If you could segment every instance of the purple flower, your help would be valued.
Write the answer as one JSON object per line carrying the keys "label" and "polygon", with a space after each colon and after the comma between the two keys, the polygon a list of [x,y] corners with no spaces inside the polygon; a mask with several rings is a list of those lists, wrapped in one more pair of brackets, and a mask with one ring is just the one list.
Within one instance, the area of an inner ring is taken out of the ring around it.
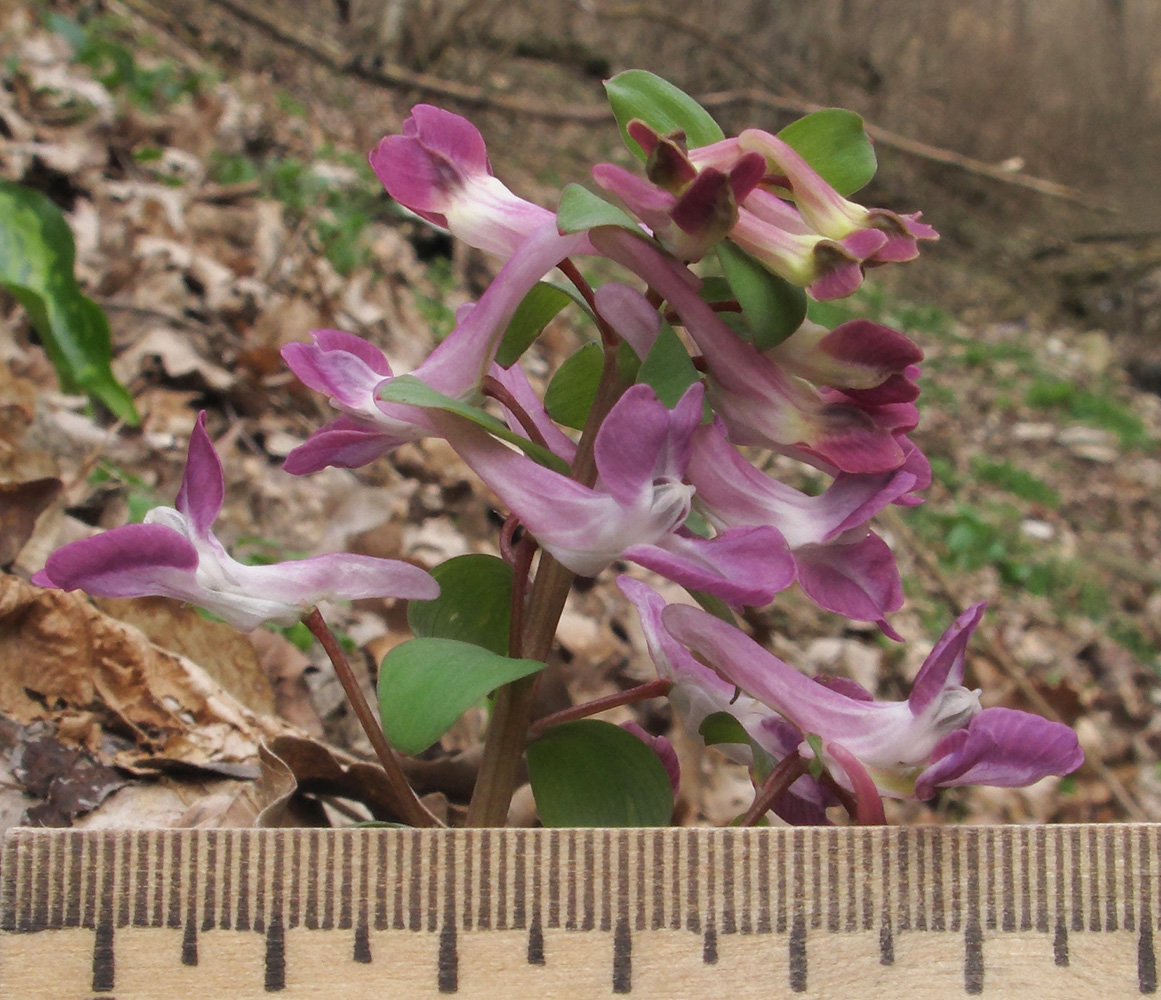
{"label": "purple flower", "polygon": [[739,338],[697,293],[695,285],[690,285],[690,272],[641,239],[612,227],[592,232],[593,243],[602,252],[638,275],[668,302],[703,353],[709,369],[709,401],[722,418],[734,443],[766,446],[847,472],[881,472],[896,469],[907,455],[892,426],[881,426],[855,399],[829,400],[816,388],[782,370],[775,362]]}
{"label": "purple flower", "polygon": [[[379,400],[378,389],[394,375],[382,351],[354,335],[332,330],[314,331],[314,344],[292,343],[282,349],[283,358],[304,384],[329,396],[331,403],[344,415],[322,428],[288,456],[283,468],[296,476],[310,473],[330,465],[349,468],[360,467],[405,442],[439,433],[426,410]],[[491,364],[509,322],[527,292],[565,257],[588,251],[587,235],[559,235],[554,218],[524,239],[476,304],[461,312],[455,328],[411,374],[447,397],[472,403],[479,399],[479,384]]]}
{"label": "purple flower", "polygon": [[918,256],[917,239],[936,240],[939,235],[932,227],[919,221],[919,213],[901,215],[884,209],[869,209],[845,199],[819,175],[791,145],[769,133],[755,128],[740,133],[737,141],[740,152],[758,152],[765,157],[773,174],[784,176],[800,215],[813,231],[829,239],[841,242],[868,232],[882,237],[877,247],[864,258],[876,263],[908,261]]}
{"label": "purple flower", "polygon": [[886,543],[866,527],[870,517],[913,490],[917,477],[904,470],[860,475],[840,473],[830,487],[818,496],[807,495],[759,471],[728,443],[721,423],[701,427],[694,433],[689,478],[697,489],[696,504],[715,528],[723,530],[744,525],[770,525],[777,529],[790,548],[799,585],[819,606],[850,618],[879,622],[886,634],[898,638],[884,620],[884,615],[902,606],[903,593],[894,557]]}
{"label": "purple flower", "polygon": [[707,541],[681,529],[690,512],[693,489],[682,481],[689,462],[691,437],[701,418],[703,388],[695,383],[671,412],[647,385],[636,385],[627,390],[603,422],[595,440],[595,459],[599,479],[592,489],[515,451],[458,417],[437,415],[448,440],[464,460],[536,538],[540,545],[568,569],[582,576],[594,576],[618,559],[628,559],[692,588],[710,591],[732,604],[764,604],[789,583],[794,568],[779,534],[768,526],[731,529]]}
{"label": "purple flower", "polygon": [[200,413],[190,440],[186,467],[175,508],[161,507],[148,511],[144,523],[127,525],[67,545],[50,555],[44,570],[32,577],[36,584],[68,590],[82,589],[93,595],[107,597],[165,596],[184,600],[209,610],[240,630],[248,631],[267,621],[291,626],[320,601],[389,597],[429,600],[439,595],[439,585],[424,570],[401,561],[350,554],[333,554],[263,566],[250,566],[234,561],[211,531],[225,498],[222,466],[205,429],[205,413]]}
{"label": "purple flower", "polygon": [[728,173],[711,167],[698,173],[676,193],[640,178],[621,167],[611,164],[598,164],[591,173],[599,185],[619,197],[632,212],[646,224],[665,249],[683,261],[698,261],[717,243],[726,238],[738,220],[738,204],[762,178],[766,167],[763,158],[757,154],[741,157]]}
{"label": "purple flower", "polygon": [[[673,682],[668,697],[686,734],[692,738],[698,737],[703,723],[710,716],[724,713],[736,719],[751,743],[717,743],[717,748],[731,758],[750,767],[754,767],[754,747],[772,759],[778,760],[794,752],[803,737],[792,727],[771,713],[767,707],[697,660],[685,647],[675,640],[662,623],[666,602],[658,593],[641,581],[622,574],[617,581],[618,587],[638,612],[648,649],[660,677]],[[809,776],[804,775],[795,781],[775,806],[776,813],[787,821],[813,825],[826,825],[825,808],[838,802],[829,791]]]}
{"label": "purple flower", "polygon": [[1078,768],[1084,759],[1075,734],[1066,726],[1023,712],[999,708],[980,709],[979,693],[962,686],[967,641],[983,613],[982,603],[967,610],[942,636],[920,670],[907,702],[873,702],[865,692],[851,693],[849,683],[820,685],[775,657],[737,629],[698,609],[674,605],[662,612],[662,624],[675,639],[795,729],[803,738],[797,752],[808,759],[816,755],[806,737],[816,737],[822,763],[840,786],[864,798],[870,789],[880,796],[929,798],[937,788],[973,783],[1013,786],[1029,784],[1049,774],[1064,775]]}
{"label": "purple flower", "polygon": [[411,109],[411,116],[404,122],[402,134],[385,137],[370,154],[370,163],[391,197],[429,222],[445,229],[469,245],[507,258],[528,235],[555,216],[548,210],[515,195],[493,175],[482,135],[467,119],[437,107],[420,103]]}

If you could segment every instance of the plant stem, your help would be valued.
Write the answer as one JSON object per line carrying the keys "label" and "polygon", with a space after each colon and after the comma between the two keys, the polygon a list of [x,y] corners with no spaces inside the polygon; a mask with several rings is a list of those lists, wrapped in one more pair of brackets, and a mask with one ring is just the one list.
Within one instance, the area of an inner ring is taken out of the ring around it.
{"label": "plant stem", "polygon": [[442,825],[422,804],[409,784],[394,753],[387,742],[381,728],[368,704],[340,645],[317,608],[313,608],[302,621],[318,640],[334,666],[337,675],[357,718],[381,763],[397,800],[400,818],[413,827],[430,827]]}
{"label": "plant stem", "polygon": [[[505,823],[530,725],[536,675],[519,679],[497,690],[477,781],[466,817],[466,826],[501,826]],[[542,551],[524,617],[522,654],[525,658],[546,661],[552,647],[557,627],[574,575],[547,552]],[[587,418],[572,468],[572,478],[590,487],[596,480],[594,449],[597,432],[622,391],[616,372],[616,347],[606,339],[602,373],[597,393]]]}
{"label": "plant stem", "polygon": [[774,802],[789,789],[796,780],[808,771],[808,763],[795,751],[781,760],[773,769],[755,798],[749,809],[739,822],[739,826],[753,826],[770,810]]}
{"label": "plant stem", "polygon": [[666,679],[658,679],[623,691],[564,709],[538,719],[531,727],[529,735],[530,739],[538,738],[548,728],[566,722],[589,717],[609,709],[653,698],[666,696],[672,687],[672,682]]}

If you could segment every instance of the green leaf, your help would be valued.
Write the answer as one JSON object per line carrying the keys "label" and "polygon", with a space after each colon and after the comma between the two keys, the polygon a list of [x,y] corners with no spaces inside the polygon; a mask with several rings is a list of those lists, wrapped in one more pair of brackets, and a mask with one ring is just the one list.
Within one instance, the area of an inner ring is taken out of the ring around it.
{"label": "green leaf", "polygon": [[647,157],[639,145],[628,136],[627,127],[631,120],[640,119],[662,136],[678,130],[685,132],[688,147],[692,149],[719,141],[724,138],[724,133],[709,113],[691,97],[661,77],[644,70],[627,70],[604,82],[608,98],[626,145],[632,153],[643,161]]}
{"label": "green leaf", "polygon": [[712,303],[733,301],[735,297],[729,283],[723,275],[709,275],[704,277],[698,294],[704,301]]}
{"label": "green leaf", "polygon": [[704,610],[725,622],[736,627],[739,622],[724,600],[715,595],[695,589],[687,588],[688,592]]}
{"label": "green leaf", "polygon": [[733,744],[750,745],[750,738],[741,723],[732,715],[726,712],[717,712],[704,717],[698,731],[706,745]]}
{"label": "green leaf", "polygon": [[637,221],[625,211],[578,184],[569,184],[562,190],[557,213],[558,230],[563,234],[581,232],[603,226],[613,226],[625,229],[644,238],[645,234]]}
{"label": "green leaf", "polygon": [[381,719],[385,735],[392,746],[406,754],[418,754],[433,744],[450,728],[463,712],[475,705],[496,688],[544,669],[544,662],[502,656],[474,644],[441,638],[418,638],[399,644],[388,653],[380,668],[378,686]]}
{"label": "green leaf", "polygon": [[875,152],[865,131],[863,119],[855,113],[844,109],[833,108],[811,113],[785,127],[777,136],[790,145],[833,187],[845,197],[865,186],[873,177],[877,168]]}
{"label": "green leaf", "polygon": [[415,636],[461,640],[480,646],[502,656],[507,655],[508,649],[513,568],[501,559],[487,554],[469,554],[448,559],[430,572],[442,588],[439,597],[430,601],[410,601],[408,605],[408,623]]}
{"label": "green leaf", "polygon": [[584,345],[562,364],[552,378],[545,392],[544,401],[545,408],[552,419],[568,427],[579,430],[583,428],[598,389],[603,368],[603,349],[599,342],[593,341]]}
{"label": "green leaf", "polygon": [[819,779],[825,770],[825,766],[822,759],[822,739],[818,734],[808,733],[805,736],[805,740],[813,752],[813,756],[808,764],[810,773],[813,778]]}
{"label": "green leaf", "polygon": [[553,726],[527,749],[529,778],[541,819],[546,827],[637,827],[669,825],[673,809],[673,792],[666,770],[656,753],[638,737],[610,723],[587,719]]}
{"label": "green leaf", "polygon": [[41,339],[64,391],[83,390],[100,401],[118,417],[135,426],[139,420],[131,395],[116,379],[111,368],[111,337],[107,317],[97,304],[82,294],[74,276],[75,249],[72,233],[60,211],[43,193],[0,179],[0,285],[25,307],[29,320]]}
{"label": "green leaf", "polygon": [[714,249],[734,296],[741,306],[750,334],[747,338],[761,352],[778,345],[798,329],[806,315],[807,299],[804,290],[771,273],[753,257],[732,243],[722,242]]}
{"label": "green leaf", "polygon": [[515,445],[537,462],[563,474],[568,474],[568,464],[548,449],[528,440],[510,429],[502,422],[479,408],[444,395],[413,375],[403,375],[391,379],[379,388],[379,398],[385,401],[425,408],[439,409],[455,414],[471,421],[499,438]]}
{"label": "green leaf", "polygon": [[663,322],[658,337],[638,370],[637,381],[650,385],[664,404],[671,409],[675,406],[687,389],[699,379],[699,374],[694,366],[686,348],[670,325]]}
{"label": "green leaf", "polygon": [[517,308],[506,330],[496,355],[496,362],[505,368],[510,368],[536,339],[552,319],[564,308],[575,301],[587,309],[586,305],[576,292],[546,281],[540,281],[530,290]]}

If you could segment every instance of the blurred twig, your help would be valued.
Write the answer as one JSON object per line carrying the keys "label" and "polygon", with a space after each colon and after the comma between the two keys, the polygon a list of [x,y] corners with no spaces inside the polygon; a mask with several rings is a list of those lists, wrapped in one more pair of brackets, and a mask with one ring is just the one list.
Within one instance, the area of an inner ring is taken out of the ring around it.
{"label": "blurred twig", "polygon": [[[427,73],[412,71],[388,61],[371,67],[351,60],[338,42],[297,24],[276,22],[267,15],[265,5],[255,0],[210,0],[214,4],[277,41],[337,73],[345,74],[386,89],[412,89],[467,105],[493,108],[550,122],[607,123],[611,114],[603,104],[586,107],[555,105],[537,97],[523,97],[498,93],[489,88],[445,79]],[[1058,199],[1086,204],[1095,209],[1110,210],[1076,189],[903,136],[890,130],[866,121],[865,131],[878,143],[910,155]],[[756,80],[770,79],[760,62],[743,50],[737,42],[671,12],[640,4],[625,4],[597,10],[596,17],[646,19],[684,33],[726,55]],[[696,97],[707,109],[745,103],[796,114],[807,114],[825,107],[793,94],[775,93],[770,89],[758,87],[724,90]],[[162,0],[120,0],[148,20],[169,26],[175,17]]]}

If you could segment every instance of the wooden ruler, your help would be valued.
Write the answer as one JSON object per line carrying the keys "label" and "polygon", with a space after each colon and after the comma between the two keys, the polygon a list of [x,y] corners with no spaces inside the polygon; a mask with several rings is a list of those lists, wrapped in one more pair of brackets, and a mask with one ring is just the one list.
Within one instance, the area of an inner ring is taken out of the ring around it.
{"label": "wooden ruler", "polygon": [[519,830],[12,831],[3,844],[0,892],[0,1000],[231,998],[420,998],[446,996],[515,1000],[633,995],[646,998],[931,997],[1109,998],[1154,993],[1159,979],[1153,930],[1161,919],[1161,826],[1134,824],[1097,826],[786,829]]}

